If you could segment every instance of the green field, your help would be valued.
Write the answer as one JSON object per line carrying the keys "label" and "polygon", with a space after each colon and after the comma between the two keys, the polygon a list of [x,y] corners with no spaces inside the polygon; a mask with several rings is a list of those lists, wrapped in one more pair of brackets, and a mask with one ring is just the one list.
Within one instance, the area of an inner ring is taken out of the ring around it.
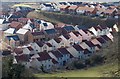
{"label": "green field", "polygon": [[105,65],[98,66],[90,68],[89,68],[85,70],[86,69],[78,70],[73,70],[58,72],[59,73],[46,74],[42,73],[33,75],[36,77],[112,77],[113,75],[109,72],[114,72],[118,70],[118,65],[116,64],[107,64]]}

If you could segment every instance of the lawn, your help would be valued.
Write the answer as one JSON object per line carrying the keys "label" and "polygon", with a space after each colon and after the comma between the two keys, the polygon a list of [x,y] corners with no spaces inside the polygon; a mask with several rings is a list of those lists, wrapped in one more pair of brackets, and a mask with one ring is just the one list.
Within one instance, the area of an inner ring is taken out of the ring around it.
{"label": "lawn", "polygon": [[85,69],[77,70],[63,71],[60,73],[61,72],[49,74],[39,73],[41,74],[35,74],[35,77],[110,77],[112,76],[108,73],[112,71],[118,70],[118,67],[117,66],[119,65],[115,64],[105,64],[107,65],[98,66],[90,68],[89,67],[86,71]]}

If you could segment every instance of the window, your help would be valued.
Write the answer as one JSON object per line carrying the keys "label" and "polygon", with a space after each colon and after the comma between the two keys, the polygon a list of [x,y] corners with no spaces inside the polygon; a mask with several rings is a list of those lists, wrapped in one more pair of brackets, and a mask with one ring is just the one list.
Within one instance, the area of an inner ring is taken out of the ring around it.
{"label": "window", "polygon": [[47,49],[46,45],[44,48],[43,46],[43,50],[47,50]]}

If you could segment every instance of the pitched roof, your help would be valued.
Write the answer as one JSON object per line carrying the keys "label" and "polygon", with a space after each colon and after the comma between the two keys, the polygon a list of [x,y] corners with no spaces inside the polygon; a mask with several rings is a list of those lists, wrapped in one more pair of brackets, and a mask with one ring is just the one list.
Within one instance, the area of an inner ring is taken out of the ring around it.
{"label": "pitched roof", "polygon": [[44,31],[48,34],[56,34],[58,32],[54,29],[49,29]]}
{"label": "pitched roof", "polygon": [[106,43],[105,39],[104,39],[100,37],[101,38],[96,38],[99,42],[103,44],[104,43]]}
{"label": "pitched roof", "polygon": [[28,47],[27,48],[31,51],[35,50],[30,46]]}
{"label": "pitched roof", "polygon": [[15,28],[17,29],[22,28],[22,24],[19,22],[13,21],[10,23],[10,27]]}
{"label": "pitched roof", "polygon": [[69,32],[70,31],[74,31],[75,30],[73,26],[67,26],[63,27],[65,30]]}
{"label": "pitched roof", "polygon": [[86,11],[93,12],[95,8],[85,7],[86,6],[81,6],[76,9],[78,10],[82,10]]}
{"label": "pitched roof", "polygon": [[96,45],[94,46],[96,46],[100,49],[102,47],[98,44]]}
{"label": "pitched roof", "polygon": [[70,39],[70,35],[68,34],[63,34],[63,35],[66,39]]}
{"label": "pitched roof", "polygon": [[15,48],[13,51],[17,54],[22,54],[23,53],[23,49],[21,48]]}
{"label": "pitched roof", "polygon": [[106,9],[104,12],[104,13],[111,14],[116,10],[114,9]]}
{"label": "pitched roof", "polygon": [[39,41],[36,42],[38,46],[42,47],[44,44],[43,42]]}
{"label": "pitched roof", "polygon": [[94,44],[90,41],[85,41],[86,44],[90,47],[94,47]]}
{"label": "pitched roof", "polygon": [[68,5],[61,5],[59,6],[61,9],[65,9],[69,7]]}
{"label": "pitched roof", "polygon": [[35,28],[34,24],[30,23],[28,23],[22,27],[25,29],[30,30]]}
{"label": "pitched roof", "polygon": [[57,57],[57,58],[62,57],[64,56],[57,50],[55,51],[51,51],[51,53]]}
{"label": "pitched roof", "polygon": [[28,30],[20,28],[16,33],[19,34],[25,34],[29,31]]}
{"label": "pitched roof", "polygon": [[74,34],[78,37],[79,35],[83,36],[77,31],[73,31]]}
{"label": "pitched roof", "polygon": [[53,46],[49,43],[46,43],[46,46],[47,44],[50,48],[51,47]]}
{"label": "pitched roof", "polygon": [[53,64],[57,64],[58,62],[54,59],[52,59]]}
{"label": "pitched roof", "polygon": [[112,40],[106,35],[102,35],[101,37],[107,41]]}
{"label": "pitched roof", "polygon": [[5,20],[6,19],[0,19],[0,24],[3,24]]}
{"label": "pitched roof", "polygon": [[31,34],[34,36],[44,35],[44,32],[42,31],[38,32],[32,32]]}
{"label": "pitched roof", "polygon": [[79,7],[75,5],[71,5],[68,9],[70,9],[74,10],[78,8]]}
{"label": "pitched roof", "polygon": [[80,29],[88,29],[88,27],[84,26],[79,26],[78,24],[77,28]]}
{"label": "pitched roof", "polygon": [[58,43],[59,43],[63,40],[60,38],[54,38],[54,40]]}
{"label": "pitched roof", "polygon": [[59,51],[63,54],[70,54],[68,50],[65,48],[59,48],[58,51]]}
{"label": "pitched roof", "polygon": [[10,28],[5,31],[3,32],[11,34],[15,34],[16,31],[15,28]]}
{"label": "pitched roof", "polygon": [[29,62],[29,55],[25,54],[23,54],[19,56],[15,56],[15,57],[18,63],[19,61],[22,62],[20,61],[25,62]]}
{"label": "pitched roof", "polygon": [[83,51],[84,49],[79,45],[73,45],[74,48],[78,51]]}
{"label": "pitched roof", "polygon": [[40,57],[36,59],[39,61],[42,61],[52,59],[48,53],[46,52],[42,52],[38,53]]}

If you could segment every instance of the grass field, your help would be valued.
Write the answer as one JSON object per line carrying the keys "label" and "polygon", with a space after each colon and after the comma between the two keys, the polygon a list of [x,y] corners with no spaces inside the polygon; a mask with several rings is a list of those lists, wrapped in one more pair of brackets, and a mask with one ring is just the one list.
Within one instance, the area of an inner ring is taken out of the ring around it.
{"label": "grass field", "polygon": [[85,69],[80,70],[76,70],[64,71],[56,73],[49,74],[39,73],[41,74],[36,74],[33,76],[38,77],[112,77],[112,75],[108,72],[114,72],[118,70],[118,65],[116,64],[105,64],[107,65],[98,66],[90,68],[89,67],[86,71]]}

